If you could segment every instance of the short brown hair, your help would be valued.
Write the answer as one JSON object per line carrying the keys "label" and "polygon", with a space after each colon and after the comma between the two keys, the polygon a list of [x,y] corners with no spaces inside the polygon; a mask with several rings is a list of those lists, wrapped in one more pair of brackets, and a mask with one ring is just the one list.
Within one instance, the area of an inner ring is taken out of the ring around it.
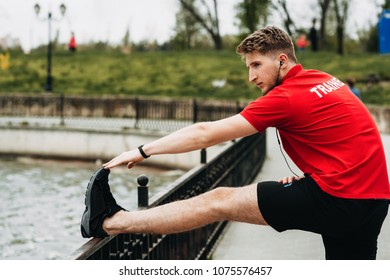
{"label": "short brown hair", "polygon": [[283,52],[292,60],[297,63],[297,59],[295,55],[294,45],[291,38],[287,33],[280,29],[274,26],[268,26],[264,28],[256,31],[250,35],[246,38],[237,46],[236,51],[239,55],[243,55],[251,53],[257,51],[264,55],[271,53]]}

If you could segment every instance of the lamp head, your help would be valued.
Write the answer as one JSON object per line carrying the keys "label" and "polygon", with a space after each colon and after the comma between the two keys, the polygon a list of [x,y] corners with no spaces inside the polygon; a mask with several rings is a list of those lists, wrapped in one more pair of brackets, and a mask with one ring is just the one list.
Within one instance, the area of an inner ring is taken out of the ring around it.
{"label": "lamp head", "polygon": [[60,6],[61,15],[64,16],[64,15],[66,11],[66,6],[62,3]]}
{"label": "lamp head", "polygon": [[41,9],[39,4],[35,4],[34,6],[34,10],[37,16],[38,14],[39,16],[40,10]]}

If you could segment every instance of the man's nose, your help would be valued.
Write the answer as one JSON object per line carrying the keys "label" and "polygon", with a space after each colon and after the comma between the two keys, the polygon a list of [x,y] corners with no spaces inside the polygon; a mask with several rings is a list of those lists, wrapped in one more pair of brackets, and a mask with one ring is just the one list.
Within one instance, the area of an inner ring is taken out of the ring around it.
{"label": "man's nose", "polygon": [[255,83],[255,81],[257,78],[257,76],[253,71],[249,70],[249,82]]}

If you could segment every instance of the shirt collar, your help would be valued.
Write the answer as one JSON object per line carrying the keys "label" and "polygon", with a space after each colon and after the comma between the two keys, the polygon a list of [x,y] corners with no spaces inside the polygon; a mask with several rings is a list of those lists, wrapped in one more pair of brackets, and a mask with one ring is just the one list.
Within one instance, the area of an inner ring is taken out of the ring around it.
{"label": "shirt collar", "polygon": [[289,71],[284,77],[282,81],[282,83],[288,79],[295,76],[296,75],[300,72],[303,68],[301,64],[296,64],[296,65],[292,67]]}

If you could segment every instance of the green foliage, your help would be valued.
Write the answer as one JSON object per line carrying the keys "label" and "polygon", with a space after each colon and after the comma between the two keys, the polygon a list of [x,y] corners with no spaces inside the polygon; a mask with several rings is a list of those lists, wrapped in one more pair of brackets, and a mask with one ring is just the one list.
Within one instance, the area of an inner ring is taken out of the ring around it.
{"label": "green foliage", "polygon": [[[258,89],[249,83],[247,70],[244,63],[233,50],[225,51],[185,51],[181,52],[165,51],[133,52],[129,54],[124,53],[119,49],[110,48],[86,49],[80,48],[76,53],[60,50],[55,51],[53,57],[53,83],[54,93],[59,93],[83,95],[122,95],[188,97],[228,99],[253,99],[258,97],[261,93]],[[336,76],[341,80],[346,80],[349,76],[357,79],[357,86],[362,92],[363,100],[369,103],[384,104],[390,104],[390,73],[387,68],[390,63],[390,56],[382,56],[375,54],[364,54],[360,52],[348,52],[342,57],[330,52],[313,53],[308,50],[303,53],[298,53],[299,62],[307,69],[311,68],[323,70]],[[42,92],[46,81],[46,52],[38,51],[27,55],[20,52],[11,53],[10,69],[1,71],[0,79],[1,93],[35,93]],[[369,77],[378,77],[381,83],[368,86],[367,81]],[[223,87],[215,87],[212,82],[220,79],[225,82]]]}
{"label": "green foliage", "polygon": [[361,86],[362,94],[362,99],[364,103],[371,104],[386,105],[390,105],[390,86],[389,82],[384,82],[386,83],[371,85],[363,84],[359,85]]}
{"label": "green foliage", "polygon": [[[180,8],[176,15],[175,36],[171,39],[170,43],[173,49],[178,50],[185,50],[192,49],[198,39],[197,37],[201,34],[201,26],[191,13],[183,7],[183,4],[180,4]],[[194,6],[194,0],[189,0],[191,1],[187,1],[190,6]]]}
{"label": "green foliage", "polygon": [[270,3],[272,1],[266,0],[244,0],[240,2],[235,6],[237,12],[236,17],[238,20],[238,27],[240,28],[241,34],[246,34],[254,32],[259,26],[266,25]]}
{"label": "green foliage", "polygon": [[367,30],[369,31],[363,31],[359,32],[359,41],[362,46],[364,51],[373,53],[377,53],[379,49],[378,34],[378,30],[377,26],[372,26]]}

